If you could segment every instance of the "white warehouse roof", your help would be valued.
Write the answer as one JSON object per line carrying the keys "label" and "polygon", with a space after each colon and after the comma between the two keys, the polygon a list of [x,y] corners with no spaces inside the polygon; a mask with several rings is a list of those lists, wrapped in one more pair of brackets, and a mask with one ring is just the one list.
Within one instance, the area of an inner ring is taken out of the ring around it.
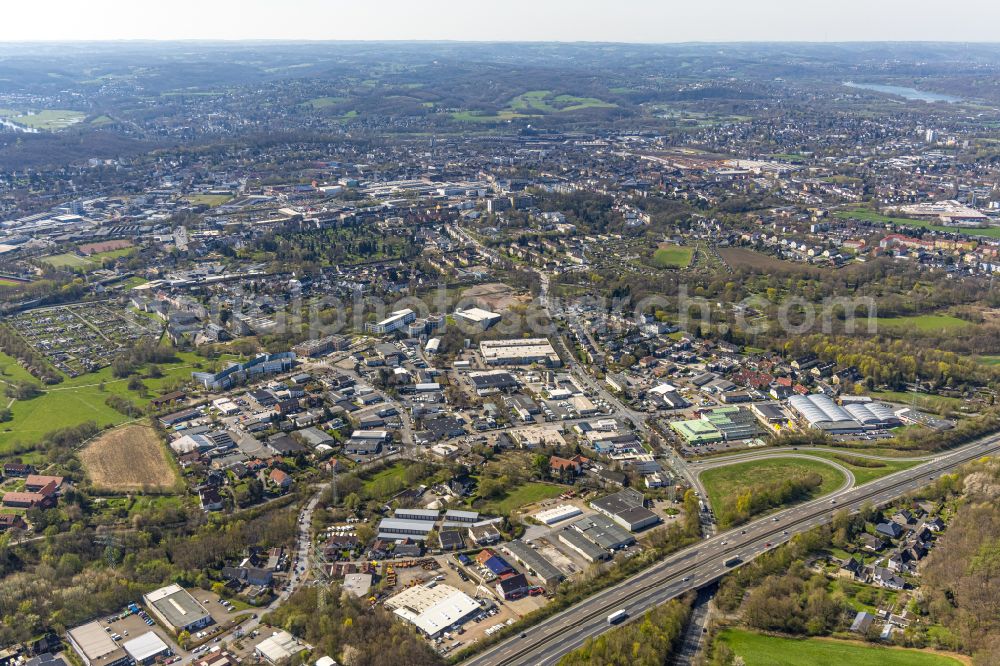
{"label": "white warehouse roof", "polygon": [[813,394],[805,396],[797,395],[788,398],[789,405],[801,414],[810,424],[850,421],[855,420],[847,411],[834,403],[828,396],[821,394]]}
{"label": "white warehouse roof", "polygon": [[150,631],[123,643],[123,647],[134,660],[141,663],[151,658],[166,652],[169,648],[165,642],[157,635],[154,632]]}
{"label": "white warehouse roof", "polygon": [[463,592],[451,586],[442,584],[434,586],[414,586],[386,600],[385,605],[393,610],[400,617],[410,622],[428,636],[434,637],[449,627],[462,621],[470,615],[480,610],[479,604]]}

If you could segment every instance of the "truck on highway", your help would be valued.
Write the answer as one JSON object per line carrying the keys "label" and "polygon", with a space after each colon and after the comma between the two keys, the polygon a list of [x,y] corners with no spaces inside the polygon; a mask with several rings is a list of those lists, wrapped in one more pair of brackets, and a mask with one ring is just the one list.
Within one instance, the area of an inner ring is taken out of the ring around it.
{"label": "truck on highway", "polygon": [[726,560],[723,564],[727,567],[734,567],[742,562],[741,558],[737,556],[738,557],[732,557]]}
{"label": "truck on highway", "polygon": [[612,625],[618,623],[627,618],[628,614],[625,609],[620,609],[610,614],[607,618],[607,624]]}

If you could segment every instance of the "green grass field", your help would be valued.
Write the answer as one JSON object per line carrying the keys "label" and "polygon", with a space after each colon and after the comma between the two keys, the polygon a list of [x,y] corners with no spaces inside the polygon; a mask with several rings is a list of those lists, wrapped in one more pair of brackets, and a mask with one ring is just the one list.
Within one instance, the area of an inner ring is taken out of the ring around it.
{"label": "green grass field", "polygon": [[516,487],[508,491],[502,500],[488,502],[483,508],[492,513],[508,514],[524,506],[555,497],[566,491],[565,487],[543,483],[531,482]]}
{"label": "green grass field", "polygon": [[672,246],[667,247],[661,247],[654,252],[651,258],[651,263],[654,267],[662,269],[671,268],[684,268],[690,265],[692,260],[694,251],[691,247]]}
{"label": "green grass field", "polygon": [[926,333],[938,333],[952,331],[974,325],[970,322],[950,315],[920,315],[916,316],[894,317],[876,317],[877,326],[896,332],[910,332],[914,331]]}
{"label": "green grass field", "polygon": [[[31,443],[39,441],[43,435],[57,429],[76,426],[91,419],[100,426],[121,424],[128,418],[104,403],[109,395],[122,395],[138,405],[145,406],[153,398],[180,380],[189,380],[197,358],[193,353],[177,352],[177,363],[159,365],[164,375],[160,378],[142,378],[150,393],[146,399],[127,389],[128,379],[114,379],[110,368],[79,376],[54,386],[44,388],[44,394],[29,401],[16,401],[11,408],[13,420],[0,424],[0,456],[7,447],[16,442]],[[29,379],[28,373],[19,367],[10,357],[0,356],[0,368],[8,369],[10,379]],[[104,381],[104,391],[99,385]]]}
{"label": "green grass field", "polygon": [[502,122],[516,118],[522,118],[529,117],[528,115],[506,110],[493,114],[487,114],[477,111],[466,110],[454,112],[451,115],[453,119],[462,122]]}
{"label": "green grass field", "polygon": [[12,357],[0,352],[0,381],[6,382],[29,381],[36,381],[29,372],[20,366],[16,360]]}
{"label": "green grass field", "polygon": [[405,466],[401,463],[396,463],[379,471],[366,479],[363,484],[366,489],[369,489],[379,481],[383,479],[396,477],[402,482],[405,472]]}
{"label": "green grass field", "polygon": [[977,358],[977,359],[981,364],[991,366],[995,366],[1000,365],[1000,355],[985,355]]}
{"label": "green grass field", "polygon": [[14,123],[22,126],[40,130],[51,131],[61,130],[78,123],[84,119],[86,114],[70,110],[55,110],[51,109],[25,112],[6,109],[0,109],[0,116]]}
{"label": "green grass field", "polygon": [[185,199],[190,203],[194,205],[204,204],[210,207],[215,207],[226,203],[232,199],[232,195],[222,194],[198,194],[189,196]]}
{"label": "green grass field", "polygon": [[507,107],[494,114],[488,114],[476,111],[460,111],[451,113],[453,120],[468,122],[502,122],[517,118],[522,118],[545,114],[567,113],[594,108],[617,108],[617,104],[590,97],[580,97],[566,94],[556,95],[550,90],[533,90],[521,94],[511,99]]}
{"label": "green grass field", "polygon": [[134,248],[124,248],[119,250],[97,253],[86,257],[82,257],[72,252],[42,257],[42,261],[57,269],[64,269],[90,271],[101,267],[103,260],[125,257],[134,252]]}
{"label": "green grass field", "polygon": [[25,283],[5,278],[0,278],[0,286],[7,286],[12,287],[23,286]]}
{"label": "green grass field", "polygon": [[124,281],[123,285],[126,290],[130,290],[147,283],[149,281],[142,277],[137,276],[133,276]]}
{"label": "green grass field", "polygon": [[917,464],[916,462],[902,461],[870,461],[874,464],[883,465],[879,467],[870,467],[855,465],[850,462],[852,455],[848,450],[841,454],[822,451],[808,451],[809,454],[832,460],[844,466],[854,474],[857,485],[861,485],[896,472],[907,469]]}
{"label": "green grass field", "polygon": [[724,642],[738,655],[744,659],[746,666],[960,666],[962,662],[947,656],[915,650],[890,648],[829,639],[794,639],[770,636],[742,630],[726,629],[719,634],[718,640]]}
{"label": "green grass field", "polygon": [[954,227],[934,224],[929,221],[883,215],[874,211],[866,209],[858,209],[856,210],[843,210],[834,212],[835,217],[843,219],[854,219],[866,221],[886,223],[902,226],[916,227],[945,232],[992,238],[1000,238],[1000,227],[974,228]]}
{"label": "green grass field", "polygon": [[919,409],[940,414],[948,409],[960,410],[966,404],[962,399],[945,396],[938,396],[922,393],[895,391],[878,391],[871,394],[874,399],[909,405],[913,404]]}
{"label": "green grass field", "polygon": [[820,461],[792,458],[768,458],[759,460],[744,462],[707,470],[701,474],[700,478],[705,487],[710,503],[716,510],[723,505],[723,499],[733,497],[753,486],[776,483],[790,476],[816,471],[824,480],[817,490],[812,493],[814,498],[833,491],[840,487],[844,481],[844,475],[837,469]]}
{"label": "green grass field", "polygon": [[315,110],[327,108],[346,101],[346,98],[338,97],[325,96],[311,99],[303,103]]}

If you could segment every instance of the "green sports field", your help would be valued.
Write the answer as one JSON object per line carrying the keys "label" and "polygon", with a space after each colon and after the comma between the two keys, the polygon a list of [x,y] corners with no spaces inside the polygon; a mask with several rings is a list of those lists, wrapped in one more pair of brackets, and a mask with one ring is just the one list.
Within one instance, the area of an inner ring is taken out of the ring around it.
{"label": "green sports field", "polygon": [[795,639],[770,636],[742,630],[728,629],[719,634],[718,640],[725,643],[749,666],[960,666],[963,662],[944,655],[916,650],[892,648],[828,639]]}
{"label": "green sports field", "polygon": [[653,254],[651,260],[651,264],[657,268],[683,268],[689,266],[693,257],[693,249],[689,247],[672,246],[658,248]]}

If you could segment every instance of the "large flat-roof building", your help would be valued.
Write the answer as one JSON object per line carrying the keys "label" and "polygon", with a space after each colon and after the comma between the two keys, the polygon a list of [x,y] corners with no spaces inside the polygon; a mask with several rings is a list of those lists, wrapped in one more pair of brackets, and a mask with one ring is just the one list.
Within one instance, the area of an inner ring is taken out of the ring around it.
{"label": "large flat-roof building", "polygon": [[277,630],[269,637],[265,639],[254,648],[254,655],[261,657],[271,664],[278,664],[290,659],[308,647],[299,641],[286,630]]}
{"label": "large flat-roof building", "polygon": [[514,540],[502,547],[519,563],[529,569],[532,574],[543,581],[546,586],[552,586],[557,584],[565,578],[564,574],[554,565],[526,543],[520,540]]}
{"label": "large flat-roof building", "polygon": [[272,354],[260,354],[253,359],[244,363],[234,363],[218,373],[196,372],[192,373],[192,379],[207,389],[216,391],[224,390],[261,376],[289,371],[294,365],[296,354],[292,351]]}
{"label": "large flat-roof building", "polygon": [[723,441],[724,437],[721,431],[713,424],[707,420],[699,419],[691,419],[693,420],[675,421],[670,422],[670,427],[690,445],[697,446],[719,442]]}
{"label": "large flat-roof building", "polygon": [[150,631],[139,636],[124,642],[122,646],[136,663],[144,666],[153,662],[157,657],[170,654],[171,649],[158,635]]}
{"label": "large flat-roof building", "polygon": [[602,560],[610,559],[610,552],[600,547],[589,539],[581,532],[572,526],[559,530],[558,537],[559,541],[578,553],[590,562],[596,562]]}
{"label": "large flat-roof building", "polygon": [[590,503],[591,508],[610,518],[623,527],[631,531],[636,531],[660,522],[660,518],[654,513],[645,507],[642,493],[633,489],[628,488],[611,495],[595,500]]}
{"label": "large flat-roof building", "polygon": [[143,596],[147,607],[163,624],[176,633],[197,630],[211,624],[215,621],[205,608],[189,593],[179,585],[175,584],[158,589]]}
{"label": "large flat-roof building", "polygon": [[502,315],[479,308],[474,307],[466,310],[456,310],[454,314],[455,318],[473,326],[480,328],[481,330],[485,330],[498,322],[502,319]]}
{"label": "large flat-roof building", "polygon": [[896,426],[902,423],[890,407],[882,403],[853,403],[843,407],[834,403],[832,399],[823,394],[793,395],[788,401],[789,405],[809,427],[832,433],[852,433],[867,429]]}
{"label": "large flat-roof building", "polygon": [[391,313],[387,318],[379,322],[366,324],[366,330],[370,333],[383,335],[400,330],[408,324],[416,320],[416,313],[411,309],[402,309]]}
{"label": "large flat-roof building", "polygon": [[400,539],[409,538],[417,540],[422,540],[426,539],[429,533],[435,529],[435,522],[430,520],[399,519],[397,518],[385,518],[380,521],[378,528],[378,534],[379,538],[396,540]]}
{"label": "large flat-roof building", "polygon": [[526,339],[482,341],[480,345],[480,352],[486,365],[528,365],[534,363],[538,363],[549,366],[561,366],[561,360],[549,341],[544,338],[524,338]]}
{"label": "large flat-roof building", "polygon": [[433,638],[452,626],[461,623],[471,615],[481,610],[480,606],[475,600],[454,587],[444,584],[432,586],[413,586],[386,600],[385,606],[393,611],[398,616],[414,625],[427,636]]}
{"label": "large flat-roof building", "polygon": [[98,621],[94,621],[69,630],[67,636],[72,647],[86,666],[124,666],[132,663],[132,657],[112,639],[110,635]]}
{"label": "large flat-roof building", "polygon": [[635,537],[610,519],[601,514],[594,514],[580,519],[571,524],[570,529],[575,530],[597,546],[608,551],[615,551],[635,543]]}

